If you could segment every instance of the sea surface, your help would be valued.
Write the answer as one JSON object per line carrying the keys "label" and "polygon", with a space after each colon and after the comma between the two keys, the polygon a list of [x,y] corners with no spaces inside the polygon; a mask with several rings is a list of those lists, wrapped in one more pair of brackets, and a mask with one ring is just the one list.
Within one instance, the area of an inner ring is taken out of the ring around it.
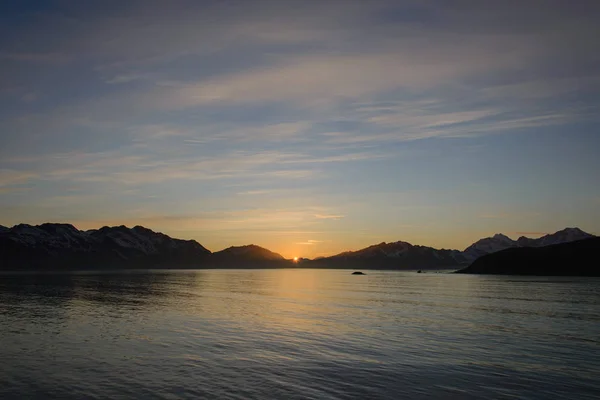
{"label": "sea surface", "polygon": [[136,271],[112,273],[0,274],[0,398],[123,399],[600,399],[600,278],[548,278],[453,275],[448,273],[369,271],[362,277],[345,270],[266,270]]}

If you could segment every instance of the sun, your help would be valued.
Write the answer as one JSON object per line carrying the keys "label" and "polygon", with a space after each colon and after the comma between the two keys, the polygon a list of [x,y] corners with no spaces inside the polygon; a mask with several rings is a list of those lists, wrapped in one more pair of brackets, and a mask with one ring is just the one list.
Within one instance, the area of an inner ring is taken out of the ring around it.
{"label": "sun", "polygon": [[299,258],[297,256],[293,258],[294,263],[295,262],[298,262]]}

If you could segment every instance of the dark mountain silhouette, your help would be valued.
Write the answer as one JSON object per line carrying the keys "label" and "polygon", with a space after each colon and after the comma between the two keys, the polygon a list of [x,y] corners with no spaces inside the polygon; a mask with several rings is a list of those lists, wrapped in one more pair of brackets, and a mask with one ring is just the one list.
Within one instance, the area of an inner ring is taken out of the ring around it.
{"label": "dark mountain silhouette", "polygon": [[542,247],[532,247],[510,248],[491,254],[485,255],[479,258],[466,268],[457,271],[457,273],[517,275],[556,276],[600,276],[600,267],[598,263],[598,253],[600,249],[600,236],[566,243],[555,244]]}
{"label": "dark mountain silhouette", "polygon": [[520,247],[541,247],[556,244],[569,242],[594,237],[594,236],[585,232],[578,228],[567,228],[552,234],[548,234],[537,239],[528,238],[524,236],[519,237],[516,241],[502,234],[497,234],[491,237],[481,239],[468,247],[463,252],[464,257],[470,262],[475,260],[482,256],[509,248]]}
{"label": "dark mountain silhouette", "polygon": [[309,262],[307,266],[316,267],[366,269],[404,269],[427,268],[454,268],[466,261],[459,250],[440,250],[429,247],[413,245],[406,242],[399,241],[391,243],[382,243],[370,246],[361,250],[344,252],[330,257],[323,257]]}
{"label": "dark mountain silhouette", "polygon": [[233,246],[217,252],[212,253],[209,262],[210,266],[215,267],[230,267],[234,268],[247,267],[288,267],[292,266],[291,261],[286,259],[282,256],[269,250],[253,244],[242,246]]}
{"label": "dark mountain silhouette", "polygon": [[405,242],[382,243],[354,251],[349,251],[328,257],[322,257],[312,260],[302,258],[294,262],[264,248],[254,245],[232,247],[212,253],[194,240],[174,239],[164,234],[139,226],[131,228],[120,226],[81,231],[69,224],[47,223],[36,226],[21,224],[8,228],[0,226],[0,270],[100,269],[145,268],[269,268],[282,267],[372,269],[412,269],[457,268],[480,256],[503,249],[528,245],[536,247],[592,236],[576,228],[569,228],[537,239],[521,238],[515,241],[501,234],[482,239],[470,246],[463,252],[415,245]]}
{"label": "dark mountain silhouette", "polygon": [[0,233],[0,270],[17,269],[51,269],[134,268],[191,267],[201,266],[212,253],[195,241],[174,239],[166,235],[138,226],[130,229],[124,226],[102,228],[97,230],[81,231],[68,224],[45,223],[37,226],[20,224]]}
{"label": "dark mountain silhouette", "polygon": [[0,270],[112,269],[137,268],[234,268],[285,267],[292,266],[292,262],[277,254],[256,245],[239,246],[212,253],[194,240],[186,240],[174,239],[164,234],[139,226],[131,228],[120,226],[81,231],[69,224],[46,223],[36,226],[21,224],[0,231]]}

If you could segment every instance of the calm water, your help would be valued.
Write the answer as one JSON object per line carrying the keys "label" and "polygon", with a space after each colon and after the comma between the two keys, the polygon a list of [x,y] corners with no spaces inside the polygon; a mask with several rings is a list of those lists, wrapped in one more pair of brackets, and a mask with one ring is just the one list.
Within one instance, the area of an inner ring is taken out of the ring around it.
{"label": "calm water", "polygon": [[0,275],[0,398],[87,398],[350,399],[440,398],[445,399],[600,399],[600,279],[488,277],[429,273],[368,271],[366,276],[352,276],[348,270],[211,270],[191,271],[25,275]]}

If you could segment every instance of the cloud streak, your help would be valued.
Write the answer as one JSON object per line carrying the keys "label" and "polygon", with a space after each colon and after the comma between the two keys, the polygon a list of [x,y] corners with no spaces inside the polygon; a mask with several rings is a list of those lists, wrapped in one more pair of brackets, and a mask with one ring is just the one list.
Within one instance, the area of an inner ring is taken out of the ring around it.
{"label": "cloud streak", "polygon": [[297,245],[310,246],[319,245],[317,244],[323,243],[323,241],[315,240],[308,240],[304,242],[296,242]]}
{"label": "cloud streak", "polygon": [[344,215],[328,214],[315,214],[315,218],[322,219],[331,219],[335,220],[344,218],[345,217]]}

